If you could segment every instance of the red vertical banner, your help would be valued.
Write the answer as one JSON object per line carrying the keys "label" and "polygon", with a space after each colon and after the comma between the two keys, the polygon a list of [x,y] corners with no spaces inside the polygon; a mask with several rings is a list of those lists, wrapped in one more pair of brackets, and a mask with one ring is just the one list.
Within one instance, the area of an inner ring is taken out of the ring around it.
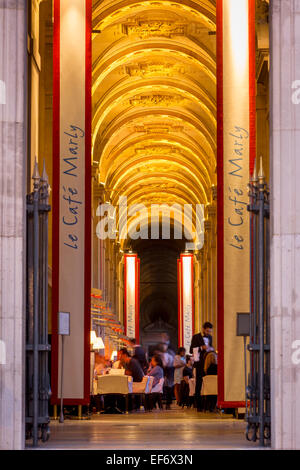
{"label": "red vertical banner", "polygon": [[193,334],[194,334],[194,274],[193,255],[184,253],[180,255],[180,259],[177,260],[178,274],[178,332],[179,330],[178,339],[178,347],[184,347],[188,351],[189,351]]}
{"label": "red vertical banner", "polygon": [[61,351],[58,330],[58,311],[70,312],[70,336],[65,338],[64,355],[64,379],[63,388],[64,404],[88,404],[90,399],[90,305],[91,283],[91,70],[92,66],[91,49],[92,0],[54,0],[53,111],[53,252],[52,333],[52,369],[51,373],[52,391],[52,403],[59,402],[61,386],[60,381]]}
{"label": "red vertical banner", "polygon": [[256,149],[255,136],[256,132],[255,125],[256,114],[255,105],[255,0],[217,0],[217,120],[218,124],[217,137],[218,219],[218,345],[219,352],[218,367],[218,401],[220,406],[235,407],[243,406],[245,393],[244,384],[243,340],[236,336],[236,313],[249,311],[249,280],[250,264],[249,215],[247,211],[249,178],[253,168]]}
{"label": "red vertical banner", "polygon": [[125,254],[124,257],[124,320],[125,334],[130,338],[134,338],[139,342],[139,310],[140,288],[140,260],[136,254]]}
{"label": "red vertical banner", "polygon": [[181,259],[177,259],[177,278],[178,298],[178,347],[181,347],[182,343],[182,315],[181,296]]}

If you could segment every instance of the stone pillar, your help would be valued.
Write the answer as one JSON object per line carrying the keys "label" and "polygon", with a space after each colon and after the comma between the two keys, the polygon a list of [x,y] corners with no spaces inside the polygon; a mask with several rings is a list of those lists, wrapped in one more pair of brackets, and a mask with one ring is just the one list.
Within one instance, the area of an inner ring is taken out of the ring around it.
{"label": "stone pillar", "polygon": [[[203,249],[198,253],[199,271],[199,327],[200,329],[203,323],[204,313],[204,286],[203,265]],[[201,330],[199,329],[200,330],[196,331],[199,332]]]}
{"label": "stone pillar", "polygon": [[271,145],[270,190],[271,198],[271,371],[272,429],[272,445],[274,449],[300,449],[300,404],[299,400],[300,388],[300,350],[299,346],[300,336],[300,297],[299,293],[300,279],[300,179],[299,147],[300,141],[300,110],[299,89],[300,71],[300,0],[273,0],[271,4],[271,70],[271,87],[270,133]]}
{"label": "stone pillar", "polygon": [[212,277],[212,294],[213,328],[213,344],[215,349],[217,350],[218,346],[217,340],[218,336],[218,327],[217,318],[218,310],[217,305],[218,307],[217,270],[217,203],[216,205],[217,197],[217,186],[213,185],[211,189],[212,191],[212,203],[209,210],[212,223],[212,240],[211,244],[212,256],[212,264],[213,268]]}
{"label": "stone pillar", "polygon": [[203,285],[204,301],[203,322],[207,321],[208,317],[208,289],[207,278],[208,264],[206,254],[205,256],[204,266],[203,273]]}
{"label": "stone pillar", "polygon": [[120,281],[119,294],[119,319],[122,324],[124,324],[124,270],[123,255],[122,257],[120,253],[119,270],[119,277]]}
{"label": "stone pillar", "polygon": [[217,237],[216,230],[217,232],[216,221],[216,206],[213,202],[208,208],[208,213],[210,224],[210,247],[211,269],[211,314],[210,321],[212,322],[214,329],[214,343],[215,349],[217,344],[216,339],[217,341],[217,253],[216,249],[217,243],[216,244]]}
{"label": "stone pillar", "polygon": [[92,198],[91,196],[92,206],[91,210],[92,218],[92,237],[91,235],[92,243],[92,264],[91,262],[92,270],[92,278],[91,276],[92,283],[92,287],[100,289],[99,282],[99,273],[100,269],[99,264],[99,240],[96,233],[96,229],[99,219],[96,215],[97,208],[99,203],[99,191],[96,176],[97,169],[96,165],[92,165],[92,180],[91,184],[92,192]]}
{"label": "stone pillar", "polygon": [[213,294],[213,290],[212,277],[213,269],[212,262],[213,264],[212,255],[212,224],[211,215],[209,210],[211,206],[207,207],[207,220],[204,222],[205,232],[207,236],[206,240],[207,264],[207,321],[212,322],[213,315],[212,304]]}
{"label": "stone pillar", "polygon": [[199,256],[195,254],[194,259],[194,314],[195,328],[195,332],[199,331],[200,309],[200,267]]}
{"label": "stone pillar", "polygon": [[25,377],[24,373],[25,363],[25,263],[26,256],[25,237],[25,225],[26,219],[25,208],[26,144],[25,105],[26,75],[25,57],[26,51],[26,35],[25,31],[26,13],[23,0],[1,0],[0,5],[0,84],[1,88],[0,107],[0,159],[1,163],[0,180],[0,277],[0,339],[5,346],[6,357],[0,358],[0,449],[23,449],[25,444],[24,403]]}

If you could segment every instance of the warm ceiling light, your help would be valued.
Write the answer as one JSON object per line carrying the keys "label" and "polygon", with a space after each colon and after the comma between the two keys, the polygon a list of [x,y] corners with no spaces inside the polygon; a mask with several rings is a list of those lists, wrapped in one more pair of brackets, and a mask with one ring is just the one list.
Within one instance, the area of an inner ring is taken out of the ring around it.
{"label": "warm ceiling light", "polygon": [[90,344],[92,344],[92,346],[95,342],[97,338],[96,333],[93,329],[90,333]]}
{"label": "warm ceiling light", "polygon": [[101,337],[96,337],[96,339],[93,345],[93,348],[96,349],[103,349],[105,348],[104,343]]}
{"label": "warm ceiling light", "polygon": [[113,359],[116,358],[118,353],[115,349],[112,353],[111,358],[111,360],[115,360]]}

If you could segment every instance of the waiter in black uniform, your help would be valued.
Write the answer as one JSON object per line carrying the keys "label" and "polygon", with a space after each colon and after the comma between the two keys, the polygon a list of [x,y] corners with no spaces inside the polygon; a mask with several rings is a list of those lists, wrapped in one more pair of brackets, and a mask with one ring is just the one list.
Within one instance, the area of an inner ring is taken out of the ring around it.
{"label": "waiter in black uniform", "polygon": [[200,333],[193,335],[190,349],[190,353],[194,355],[194,366],[196,370],[196,381],[195,394],[197,407],[197,411],[201,411],[201,397],[202,379],[204,375],[204,363],[205,353],[213,350],[212,341],[212,333],[213,325],[209,322],[205,322],[203,326],[203,334]]}

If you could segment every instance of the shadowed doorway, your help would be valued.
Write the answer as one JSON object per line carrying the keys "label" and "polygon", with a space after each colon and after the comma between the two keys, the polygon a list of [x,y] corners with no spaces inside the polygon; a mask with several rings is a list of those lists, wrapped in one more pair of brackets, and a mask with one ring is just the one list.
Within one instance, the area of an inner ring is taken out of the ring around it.
{"label": "shadowed doorway", "polygon": [[185,240],[176,240],[172,239],[168,240],[140,240],[132,241],[132,250],[137,253],[140,258],[140,342],[147,352],[151,355],[153,347],[159,342],[163,341],[166,333],[170,336],[170,347],[176,352],[178,345],[178,298],[177,275],[177,260],[182,252],[185,248]]}

